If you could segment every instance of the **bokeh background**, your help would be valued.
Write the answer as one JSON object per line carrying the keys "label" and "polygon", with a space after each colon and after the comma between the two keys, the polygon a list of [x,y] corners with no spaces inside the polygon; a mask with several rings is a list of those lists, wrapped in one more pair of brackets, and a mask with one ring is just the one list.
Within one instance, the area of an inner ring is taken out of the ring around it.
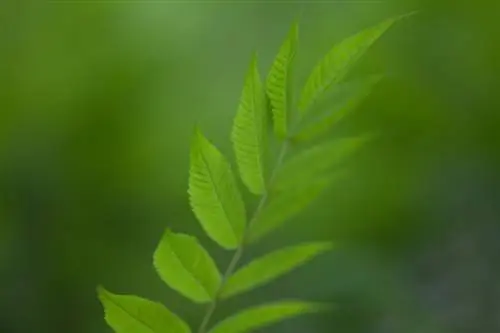
{"label": "bokeh background", "polygon": [[230,157],[229,133],[251,52],[259,51],[262,73],[266,72],[294,17],[300,16],[301,32],[297,74],[300,80],[334,42],[388,17],[419,9],[420,14],[397,24],[374,46],[352,74],[387,72],[387,77],[360,108],[333,131],[332,136],[352,135],[374,130],[382,134],[350,161],[351,177],[340,182],[289,224],[248,252],[246,259],[280,246],[305,240],[330,239],[340,244],[337,250],[266,286],[222,305],[216,317],[220,319],[236,308],[278,298],[297,297],[336,303],[337,310],[326,315],[302,317],[279,324],[261,332],[403,332],[407,333],[500,332],[500,99],[497,91],[500,84],[499,2],[450,0],[320,1],[91,1],[2,0],[0,12],[0,333],[110,333],[95,294],[96,285],[103,284],[113,292],[135,294],[164,302],[194,325],[205,311],[168,289],[152,270],[151,256],[165,227],[197,235],[224,267],[228,257],[204,236],[187,203],[188,143],[195,123]]}

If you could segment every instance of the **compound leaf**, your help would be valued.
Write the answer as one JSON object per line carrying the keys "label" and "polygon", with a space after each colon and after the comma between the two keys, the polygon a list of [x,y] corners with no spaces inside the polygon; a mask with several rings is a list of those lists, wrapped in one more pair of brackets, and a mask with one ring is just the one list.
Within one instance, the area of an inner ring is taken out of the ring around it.
{"label": "compound leaf", "polygon": [[210,238],[226,249],[235,249],[241,242],[246,223],[246,214],[243,201],[230,165],[218,149],[207,140],[199,130],[197,130],[192,141],[189,181],[189,188],[190,204],[195,215]]}
{"label": "compound leaf", "polygon": [[321,311],[325,309],[325,306],[315,303],[299,301],[283,301],[262,305],[247,309],[222,321],[215,326],[209,333],[243,333],[252,332],[257,329],[265,327],[295,316]]}
{"label": "compound leaf", "polygon": [[267,104],[264,88],[261,81],[258,69],[257,56],[254,55],[247,73],[245,80],[245,84],[236,116],[234,120],[231,137],[240,174],[242,180],[252,194],[261,195],[265,190],[265,183],[264,160],[267,128],[266,127],[266,102]]}
{"label": "compound leaf", "polygon": [[186,297],[198,303],[204,303],[213,300],[221,282],[221,277],[217,267],[214,261],[208,253],[201,245],[195,237],[183,234],[176,234],[169,230],[166,230],[154,254],[154,265],[159,275],[166,284]]}
{"label": "compound leaf", "polygon": [[312,71],[303,88],[299,104],[299,108],[304,115],[316,101],[327,89],[343,80],[350,70],[374,43],[398,20],[403,16],[398,17],[388,19],[372,27],[365,29],[360,32],[345,39],[331,49],[317,64]]}
{"label": "compound leaf", "polygon": [[266,87],[267,95],[270,101],[273,115],[274,131],[278,137],[286,137],[287,133],[289,109],[292,102],[291,79],[291,68],[296,51],[298,39],[298,24],[294,23],[291,28],[286,39],[282,45],[272,65],[266,81]]}
{"label": "compound leaf", "polygon": [[105,314],[105,319],[109,326],[117,333],[162,333],[166,331],[173,333],[190,333],[191,331],[188,325],[181,319],[161,304],[132,295],[119,295],[113,294],[102,287],[98,287],[98,296],[104,308]]}
{"label": "compound leaf", "polygon": [[332,244],[328,242],[316,242],[287,247],[270,253],[260,258],[255,259],[247,265],[235,272],[228,280],[222,292],[221,296],[225,298],[253,289],[266,283],[282,275],[287,273],[305,263],[309,260],[332,248]]}

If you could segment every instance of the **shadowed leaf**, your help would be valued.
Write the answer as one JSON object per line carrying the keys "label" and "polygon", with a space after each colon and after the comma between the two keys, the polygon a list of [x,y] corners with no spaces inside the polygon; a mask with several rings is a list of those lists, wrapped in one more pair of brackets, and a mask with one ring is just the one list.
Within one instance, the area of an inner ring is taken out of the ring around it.
{"label": "shadowed leaf", "polygon": [[380,37],[397,21],[407,15],[388,19],[376,25],[363,30],[360,32],[345,39],[333,47],[315,66],[305,84],[302,90],[299,105],[302,115],[306,114],[310,108],[324,92],[332,86],[342,81],[351,69],[357,62]]}
{"label": "shadowed leaf", "polygon": [[359,106],[370,94],[374,86],[382,79],[382,75],[377,75],[362,79],[340,84],[333,90],[330,98],[323,99],[317,110],[308,114],[302,121],[299,129],[292,137],[293,142],[299,142],[310,141],[324,135],[343,119],[356,110]]}
{"label": "shadowed leaf", "polygon": [[271,325],[284,320],[290,318],[305,314],[321,311],[327,308],[323,305],[300,301],[283,301],[259,306],[247,309],[222,321],[215,326],[209,333],[241,333],[252,332],[257,329]]}
{"label": "shadowed leaf", "polygon": [[255,288],[273,280],[282,275],[287,273],[310,260],[316,256],[332,248],[332,244],[328,242],[316,242],[287,247],[270,253],[262,257],[256,259],[234,273],[229,279],[222,292],[222,297],[226,298]]}

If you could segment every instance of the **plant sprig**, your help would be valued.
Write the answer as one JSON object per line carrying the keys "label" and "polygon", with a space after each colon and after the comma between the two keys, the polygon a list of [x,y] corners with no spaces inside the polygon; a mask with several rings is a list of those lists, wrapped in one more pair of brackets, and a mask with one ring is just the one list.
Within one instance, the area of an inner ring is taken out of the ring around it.
{"label": "plant sprig", "polygon": [[[334,247],[330,242],[310,242],[278,249],[239,267],[244,249],[279,228],[288,220],[303,210],[343,173],[339,165],[361,147],[368,139],[367,135],[318,143],[288,158],[291,148],[317,139],[355,109],[369,93],[380,77],[344,83],[347,73],[389,27],[404,16],[399,16],[359,32],[336,45],[315,65],[295,104],[292,88],[292,70],[298,44],[298,24],[294,23],[280,49],[264,82],[260,78],[257,55],[253,56],[247,72],[238,110],[234,121],[231,135],[239,177],[249,192],[259,197],[255,211],[249,218],[232,165],[198,128],[194,132],[190,151],[189,199],[192,210],[206,234],[223,249],[234,252],[230,262],[222,275],[211,256],[194,236],[166,230],[154,254],[154,265],[160,277],[167,285],[195,303],[206,304],[206,311],[197,329],[196,333],[245,333],[298,315],[317,312],[329,308],[323,304],[299,300],[282,300],[245,309],[213,325],[211,321],[219,302],[255,289],[289,272]],[[98,286],[98,295],[104,307],[106,321],[116,333],[193,333],[188,324],[162,304],[132,295],[116,295]],[[333,90],[341,93],[343,101],[325,113],[314,110],[326,93]],[[270,140],[278,141],[280,146],[274,166],[268,171],[268,150]],[[291,131],[290,120],[297,106],[299,112],[297,125]],[[272,113],[272,135],[268,129],[268,115]]]}

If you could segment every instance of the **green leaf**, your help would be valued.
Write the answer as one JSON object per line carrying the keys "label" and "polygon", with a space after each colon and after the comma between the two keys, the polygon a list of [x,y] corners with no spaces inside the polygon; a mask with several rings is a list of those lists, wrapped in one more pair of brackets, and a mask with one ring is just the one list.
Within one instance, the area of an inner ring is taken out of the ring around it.
{"label": "green leaf", "polygon": [[243,201],[230,165],[222,154],[205,138],[201,132],[197,130],[192,141],[189,182],[189,190],[190,202],[193,212],[210,238],[226,249],[236,249],[241,242],[246,223],[246,214]]}
{"label": "green leaf", "polygon": [[319,61],[312,71],[303,88],[299,104],[299,108],[304,115],[316,101],[327,89],[343,80],[350,70],[374,43],[398,20],[403,16],[389,19],[349,37],[342,41],[331,49],[324,58]]}
{"label": "green leaf", "polygon": [[266,135],[267,131],[266,124],[266,104],[267,102],[264,89],[259,75],[257,57],[258,56],[254,55],[247,73],[243,90],[237,114],[234,120],[231,137],[240,174],[242,180],[252,194],[261,195],[265,190],[264,153],[265,155]]}
{"label": "green leaf", "polygon": [[325,310],[325,306],[320,304],[300,301],[281,301],[247,309],[222,321],[209,331],[209,333],[245,333],[254,331],[254,330],[268,326],[284,320],[290,318],[305,314],[317,312]]}
{"label": "green leaf", "polygon": [[198,303],[204,303],[213,300],[221,282],[221,277],[217,267],[214,261],[208,253],[201,245],[195,237],[183,234],[177,234],[167,229],[154,254],[154,265],[159,275],[166,284],[186,297]]}
{"label": "green leaf", "polygon": [[276,175],[273,186],[275,188],[284,188],[298,185],[297,175],[300,175],[300,182],[306,183],[312,180],[319,175],[328,171],[334,167],[339,165],[352,155],[364,144],[370,139],[369,135],[359,137],[338,139],[315,146],[296,155],[285,163]]}
{"label": "green leaf", "polygon": [[102,287],[98,287],[98,296],[104,308],[105,314],[105,319],[109,326],[117,333],[163,333],[167,331],[170,333],[190,333],[191,331],[188,325],[181,319],[161,304],[132,295],[118,295],[110,293]]}
{"label": "green leaf", "polygon": [[249,263],[249,264],[235,272],[228,280],[222,292],[221,296],[225,298],[253,289],[266,283],[282,275],[287,273],[305,263],[309,260],[332,248],[332,244],[328,242],[317,242],[287,247],[268,254]]}
{"label": "green leaf", "polygon": [[292,137],[292,141],[297,142],[309,141],[317,138],[327,133],[333,127],[348,115],[358,108],[361,103],[369,96],[374,86],[382,79],[382,75],[378,75],[359,80],[355,80],[350,82],[339,85],[334,90],[331,97],[324,101],[325,107],[325,112],[315,112],[311,114],[302,121],[301,127],[297,133]]}
{"label": "green leaf", "polygon": [[307,207],[329,186],[342,174],[340,173],[328,177],[318,178],[312,181],[305,183],[299,183],[300,186],[287,188],[283,190],[275,190],[270,192],[267,205],[261,210],[257,216],[255,221],[251,226],[248,234],[247,243],[251,243],[255,242],[279,227],[288,220],[302,211]]}
{"label": "green leaf", "polygon": [[267,78],[266,85],[267,95],[271,103],[274,125],[274,131],[278,137],[286,137],[288,124],[288,115],[291,112],[290,107],[292,102],[291,79],[291,68],[296,51],[298,39],[298,24],[294,23],[291,28],[286,39],[282,45],[273,63]]}

